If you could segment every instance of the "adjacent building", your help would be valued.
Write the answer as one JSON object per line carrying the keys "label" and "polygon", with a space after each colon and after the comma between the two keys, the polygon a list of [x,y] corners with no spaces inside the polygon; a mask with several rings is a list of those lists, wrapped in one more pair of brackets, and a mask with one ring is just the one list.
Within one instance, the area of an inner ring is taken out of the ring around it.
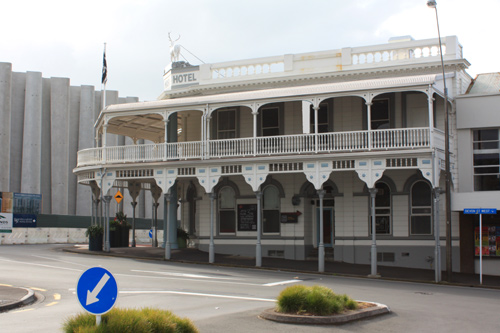
{"label": "adjacent building", "polygon": [[[41,194],[43,205],[41,210],[43,214],[92,216],[92,200],[90,188],[77,185],[77,178],[72,171],[76,164],[76,151],[95,146],[94,124],[102,108],[101,93],[92,86],[71,86],[69,78],[44,78],[40,72],[12,72],[12,63],[0,63],[0,137],[2,148],[0,152],[0,192],[9,192],[35,194]],[[117,91],[106,91],[106,102],[113,104],[126,103],[139,101],[134,97],[120,98]],[[107,141],[114,145],[123,145],[126,138],[115,136]]]}

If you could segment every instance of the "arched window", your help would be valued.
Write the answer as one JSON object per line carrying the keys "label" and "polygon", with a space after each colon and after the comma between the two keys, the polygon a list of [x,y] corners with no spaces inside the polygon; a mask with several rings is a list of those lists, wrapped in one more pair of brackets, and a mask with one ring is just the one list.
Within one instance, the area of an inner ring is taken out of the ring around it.
{"label": "arched window", "polygon": [[235,192],[233,188],[229,186],[225,186],[220,190],[218,195],[219,205],[219,233],[235,233],[236,209],[236,205]]}
{"label": "arched window", "polygon": [[263,199],[263,233],[280,233],[280,203],[279,190],[275,186],[271,185],[264,188],[262,199]]}
{"label": "arched window", "polygon": [[[392,231],[391,230],[391,192],[390,188],[386,183],[382,182],[378,182],[374,187],[378,190],[375,199],[375,210],[376,232],[377,235],[390,235]],[[370,223],[370,235],[372,229]]]}
{"label": "arched window", "polygon": [[413,184],[411,190],[411,199],[410,234],[413,235],[432,235],[432,191],[430,185],[421,179]]}

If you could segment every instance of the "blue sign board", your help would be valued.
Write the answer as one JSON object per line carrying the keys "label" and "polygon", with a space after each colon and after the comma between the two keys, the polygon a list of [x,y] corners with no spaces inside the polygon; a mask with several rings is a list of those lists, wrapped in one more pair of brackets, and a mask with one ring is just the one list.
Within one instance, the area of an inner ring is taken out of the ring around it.
{"label": "blue sign board", "polygon": [[491,208],[470,208],[468,209],[464,209],[463,212],[465,214],[497,214],[497,209]]}
{"label": "blue sign board", "polygon": [[102,267],[93,267],[84,272],[79,279],[77,286],[77,296],[80,303],[85,310],[92,314],[99,315],[106,313],[113,307],[116,301],[118,293],[118,289],[116,281],[111,273]]}
{"label": "blue sign board", "polygon": [[149,231],[149,237],[152,238],[153,238],[153,231],[151,228]]}
{"label": "blue sign board", "polygon": [[14,214],[13,217],[13,227],[18,228],[36,228],[37,226],[37,215],[33,214]]}

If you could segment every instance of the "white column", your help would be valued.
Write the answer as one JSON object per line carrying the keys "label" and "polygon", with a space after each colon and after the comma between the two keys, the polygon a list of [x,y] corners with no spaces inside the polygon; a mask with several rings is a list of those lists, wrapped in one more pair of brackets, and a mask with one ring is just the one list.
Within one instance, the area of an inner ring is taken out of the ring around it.
{"label": "white column", "polygon": [[261,215],[262,217],[261,210],[261,202],[262,194],[260,191],[256,191],[255,193],[257,200],[257,234],[256,255],[256,267],[261,267],[262,265],[262,257],[261,238],[261,226],[262,222]]}
{"label": "white column", "polygon": [[370,276],[373,277],[377,277],[379,276],[377,272],[377,258],[376,235],[376,230],[375,207],[375,200],[376,194],[378,190],[375,188],[371,188],[369,189],[370,197],[371,219],[372,230],[372,234],[371,257],[371,272]]}
{"label": "white column", "polygon": [[168,234],[168,233],[170,229],[170,219],[168,219],[168,213],[167,211],[170,206],[170,202],[171,198],[170,193],[165,193],[164,196],[164,221],[166,218],[166,227],[164,227],[164,239],[166,239],[165,244],[165,259],[170,261],[171,257],[171,245],[170,238]]}
{"label": "white column", "polygon": [[318,256],[318,271],[320,272],[324,272],[325,267],[325,262],[324,241],[324,232],[323,228],[324,224],[323,215],[323,200],[325,192],[324,190],[317,190],[317,192],[319,199],[320,205],[319,218],[320,222],[319,229],[319,235]]}
{"label": "white column", "polygon": [[206,121],[206,154],[205,158],[208,159],[210,158],[210,122],[211,118],[210,114],[207,114]]}
{"label": "white column", "polygon": [[252,110],[253,120],[253,156],[256,156],[257,152],[257,127],[258,117],[257,119],[258,114],[258,110]]}
{"label": "white column", "polygon": [[366,103],[367,107],[367,121],[368,139],[368,150],[371,150],[372,148],[372,137],[371,118],[371,109],[372,103],[370,102],[368,102]]}
{"label": "white column", "polygon": [[214,250],[214,201],[216,196],[214,192],[210,192],[209,194],[210,198],[210,234],[209,255],[209,263],[214,263],[214,259],[215,255]]}
{"label": "white column", "polygon": [[163,161],[165,161],[167,160],[168,152],[168,148],[167,150],[168,144],[167,146],[168,140],[168,124],[169,122],[168,115],[165,116],[168,118],[164,119],[163,118],[164,126],[164,156]]}
{"label": "white column", "polygon": [[314,123],[315,131],[315,151],[317,154],[318,150],[318,114],[319,106],[315,106],[313,107],[314,113],[314,119],[315,125]]}
{"label": "white column", "polygon": [[433,144],[434,138],[433,139],[434,126],[433,104],[434,98],[432,97],[433,95],[433,91],[431,88],[428,93],[428,110],[429,124],[430,146],[432,149],[434,142]]}

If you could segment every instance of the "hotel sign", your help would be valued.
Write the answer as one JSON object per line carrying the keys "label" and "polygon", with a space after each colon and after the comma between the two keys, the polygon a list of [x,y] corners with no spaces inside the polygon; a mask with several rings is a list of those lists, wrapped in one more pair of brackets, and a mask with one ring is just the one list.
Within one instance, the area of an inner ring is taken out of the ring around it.
{"label": "hotel sign", "polygon": [[165,73],[164,78],[164,86],[165,90],[177,89],[184,88],[190,86],[199,84],[199,77],[200,73],[199,70],[199,66],[187,66],[185,67],[177,67],[172,68]]}

